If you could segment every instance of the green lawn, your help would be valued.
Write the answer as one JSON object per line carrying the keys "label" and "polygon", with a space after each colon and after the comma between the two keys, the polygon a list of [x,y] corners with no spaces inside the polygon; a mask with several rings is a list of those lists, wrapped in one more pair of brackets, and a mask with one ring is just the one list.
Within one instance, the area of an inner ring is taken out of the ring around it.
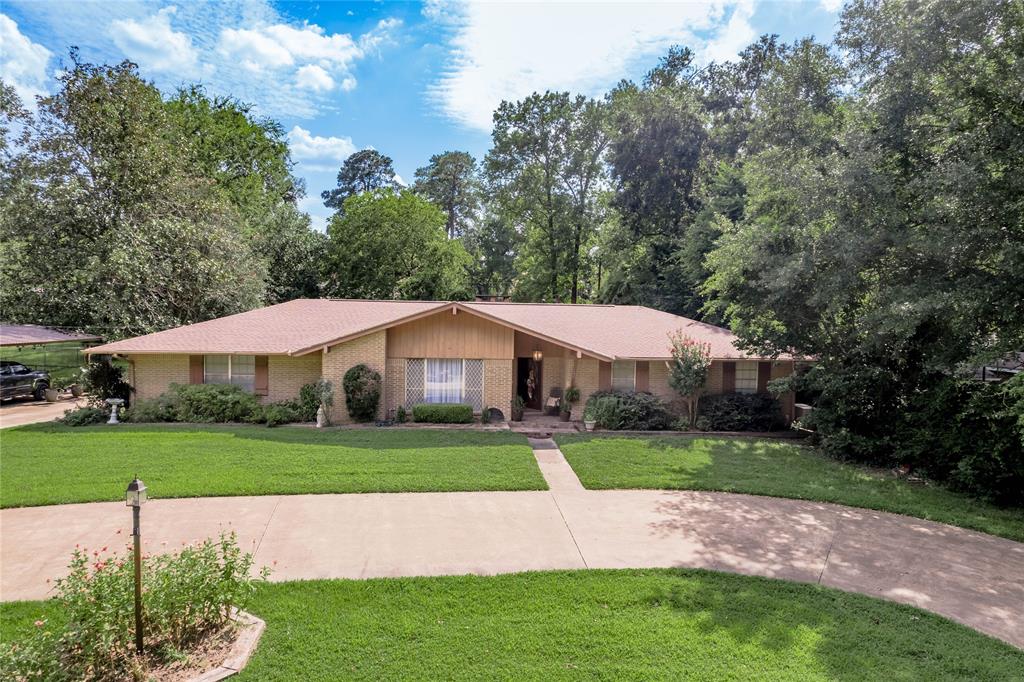
{"label": "green lawn", "polygon": [[0,431],[0,507],[8,507],[122,499],[127,482],[136,474],[145,481],[153,498],[202,496],[419,491],[542,490],[547,488],[524,436],[508,433],[432,430],[319,430],[303,427],[155,425],[75,427],[41,424]]}
{"label": "green lawn", "polygon": [[[1019,680],[1024,663],[1022,651],[934,615],[913,608],[810,585],[698,571],[648,570],[644,571],[592,571],[356,581],[319,581],[270,584],[261,587],[249,609],[267,621],[267,630],[240,680],[433,679],[898,680]],[[36,602],[0,606],[5,641],[32,628],[34,618],[55,615]]]}
{"label": "green lawn", "polygon": [[578,434],[556,436],[555,440],[585,487],[591,489],[682,489],[723,491],[830,502],[909,515],[977,530],[1024,542],[1024,510],[999,508],[937,486],[915,486],[884,474],[832,460],[806,447],[783,441],[731,438],[654,436],[637,437]]}

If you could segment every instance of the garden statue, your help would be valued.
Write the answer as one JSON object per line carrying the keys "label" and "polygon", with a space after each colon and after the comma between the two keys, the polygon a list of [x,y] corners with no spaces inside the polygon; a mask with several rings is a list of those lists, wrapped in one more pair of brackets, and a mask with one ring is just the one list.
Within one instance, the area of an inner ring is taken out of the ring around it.
{"label": "garden statue", "polygon": [[111,406],[111,412],[110,417],[107,423],[113,425],[119,424],[118,415],[118,409],[124,402],[124,400],[119,398],[109,398],[104,401]]}

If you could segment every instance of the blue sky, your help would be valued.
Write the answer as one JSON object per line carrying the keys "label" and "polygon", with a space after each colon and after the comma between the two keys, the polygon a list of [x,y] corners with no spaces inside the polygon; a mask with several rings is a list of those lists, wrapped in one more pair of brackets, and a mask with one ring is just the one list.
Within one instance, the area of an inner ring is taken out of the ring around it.
{"label": "blue sky", "polygon": [[502,99],[516,99],[547,88],[600,96],[622,78],[640,78],[673,43],[691,46],[701,61],[726,61],[762,33],[777,33],[786,41],[809,35],[828,41],[834,32],[841,0],[711,0],[681,3],[466,3],[438,0],[419,3],[375,2],[204,2],[193,0],[133,2],[6,0],[0,6],[0,75],[27,99],[50,91],[70,45],[77,45],[86,60],[115,62],[128,57],[139,64],[143,75],[167,91],[186,82],[202,82],[212,94],[230,94],[254,105],[259,113],[278,119],[289,134],[297,174],[306,179],[309,194],[302,205],[321,227],[330,212],[320,204],[319,192],[332,186],[341,160],[357,149],[372,147],[394,158],[397,174],[407,182],[433,153],[461,148],[481,158],[489,146],[490,113]]}

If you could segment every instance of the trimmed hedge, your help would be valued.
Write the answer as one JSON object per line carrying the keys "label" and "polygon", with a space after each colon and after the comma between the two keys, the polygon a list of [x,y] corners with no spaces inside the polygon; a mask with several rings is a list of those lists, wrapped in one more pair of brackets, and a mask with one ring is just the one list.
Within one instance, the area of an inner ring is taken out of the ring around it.
{"label": "trimmed hedge", "polygon": [[421,403],[413,406],[412,411],[414,421],[429,423],[473,423],[473,411],[471,405],[458,403]]}
{"label": "trimmed hedge", "polygon": [[644,392],[597,391],[588,398],[584,411],[584,419],[594,420],[600,428],[611,430],[666,430],[671,422],[671,416],[665,403],[652,394]]}
{"label": "trimmed hedge", "polygon": [[698,420],[698,428],[710,431],[755,431],[764,432],[782,429],[785,425],[779,403],[772,395],[764,393],[752,394],[729,394],[705,396],[700,401],[700,416]]}

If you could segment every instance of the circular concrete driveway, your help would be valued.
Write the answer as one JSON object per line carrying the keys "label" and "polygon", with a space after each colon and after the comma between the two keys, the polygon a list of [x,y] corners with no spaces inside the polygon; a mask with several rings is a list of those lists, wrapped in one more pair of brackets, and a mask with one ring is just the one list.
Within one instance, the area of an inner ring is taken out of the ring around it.
{"label": "circular concrete driveway", "polygon": [[[144,551],[161,552],[233,529],[242,546],[255,553],[256,567],[271,566],[273,580],[505,573],[532,570],[607,568],[687,567],[734,572],[818,584],[922,607],[1024,649],[1024,544],[955,527],[899,515],[814,502],[715,492],[634,490],[586,491],[551,440],[530,440],[550,491],[310,495],[153,500],[143,510]],[[129,541],[130,515],[122,501],[0,510],[0,600],[46,598],[49,579],[61,575],[75,544],[91,549],[119,549]]]}
{"label": "circular concrete driveway", "polygon": [[[255,552],[257,564],[272,566],[272,580],[516,572],[526,570],[649,567],[696,567],[814,583],[919,606],[1024,648],[1024,544],[908,517],[825,504],[733,494],[698,492],[553,490],[549,492],[501,492],[316,495],[155,500],[144,508],[143,523],[146,552],[160,552],[231,529],[238,533],[242,545]],[[49,593],[46,579],[61,575],[73,546],[119,548],[129,540],[130,516],[123,503],[97,503],[0,510],[0,597],[4,600],[43,598]]]}

